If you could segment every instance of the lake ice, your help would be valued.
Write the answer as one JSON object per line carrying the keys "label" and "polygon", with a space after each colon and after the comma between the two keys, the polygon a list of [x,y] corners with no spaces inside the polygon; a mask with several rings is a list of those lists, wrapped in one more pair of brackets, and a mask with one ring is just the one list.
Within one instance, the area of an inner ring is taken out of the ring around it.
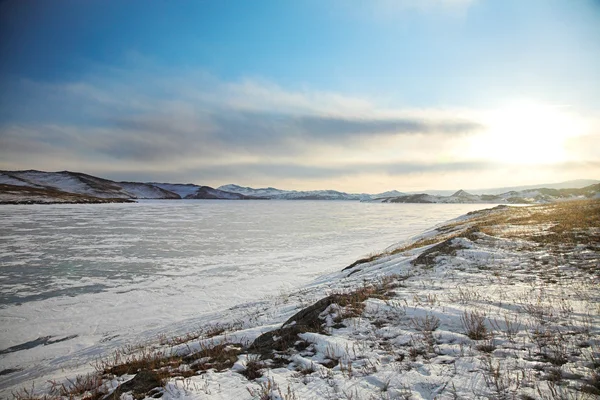
{"label": "lake ice", "polygon": [[[136,204],[14,206],[0,206],[0,351],[14,348],[0,354],[0,369],[21,369],[21,373],[0,376],[0,390],[42,375],[51,370],[89,363],[117,348],[165,334],[174,334],[209,320],[216,320],[231,307],[292,291],[327,273],[338,271],[359,258],[417,234],[430,227],[473,210],[491,207],[479,204],[392,204],[322,201],[143,201]],[[14,346],[49,336],[53,338],[46,345],[15,351]]]}

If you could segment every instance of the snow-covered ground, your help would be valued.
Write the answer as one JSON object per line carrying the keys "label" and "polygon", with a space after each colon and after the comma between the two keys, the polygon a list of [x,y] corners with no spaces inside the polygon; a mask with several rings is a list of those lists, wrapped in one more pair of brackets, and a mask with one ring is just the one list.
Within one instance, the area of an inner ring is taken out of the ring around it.
{"label": "snow-covered ground", "polygon": [[358,258],[381,250],[385,245],[416,234],[431,226],[480,207],[473,205],[391,205],[338,202],[294,202],[144,201],[136,204],[18,206],[3,206],[0,210],[0,373],[0,388],[5,393],[32,382],[43,386],[48,378],[70,374],[73,368],[90,369],[90,363],[116,349],[163,335],[170,336],[184,333],[199,326],[233,318],[248,319],[281,295],[293,295],[322,274],[338,271]]}
{"label": "snow-covered ground", "polygon": [[[575,203],[532,208],[500,208],[463,217],[389,249],[378,257],[350,269],[325,276],[298,292],[251,305],[253,311],[234,309],[220,321],[231,324],[230,331],[213,337],[211,329],[197,330],[201,337],[188,340],[193,336],[164,340],[172,364],[168,367],[163,364],[164,388],[159,391],[165,399],[411,399],[595,399],[600,392],[600,202]],[[333,292],[339,301],[324,308],[315,324],[290,338],[282,324],[291,329],[303,319],[297,312]],[[265,351],[255,345],[260,334],[277,329],[272,346],[280,351]],[[217,362],[223,355],[237,354],[235,363],[225,368]],[[214,347],[220,343],[229,343],[229,347]],[[106,386],[116,385],[119,380],[111,380]]]}

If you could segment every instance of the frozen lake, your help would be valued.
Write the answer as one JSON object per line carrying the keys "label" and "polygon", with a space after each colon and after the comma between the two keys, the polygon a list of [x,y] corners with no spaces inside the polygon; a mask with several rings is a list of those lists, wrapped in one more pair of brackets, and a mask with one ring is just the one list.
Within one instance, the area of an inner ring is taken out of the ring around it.
{"label": "frozen lake", "polygon": [[[197,321],[204,315],[215,315],[235,305],[294,290],[324,274],[340,270],[362,256],[379,251],[435,225],[473,210],[492,207],[484,204],[390,204],[326,201],[145,201],[135,204],[16,206],[0,206],[0,372],[13,369],[22,371],[0,374],[0,390],[39,375],[48,370],[86,363],[115,348]],[[14,347],[48,336],[47,345],[21,349]]]}

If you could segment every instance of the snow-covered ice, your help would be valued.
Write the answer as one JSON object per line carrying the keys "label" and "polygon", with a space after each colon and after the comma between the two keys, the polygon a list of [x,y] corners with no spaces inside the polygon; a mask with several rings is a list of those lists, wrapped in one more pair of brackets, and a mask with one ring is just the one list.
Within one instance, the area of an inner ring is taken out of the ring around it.
{"label": "snow-covered ice", "polygon": [[[259,312],[265,300],[297,290],[322,275],[338,271],[358,258],[383,249],[388,245],[416,234],[433,225],[481,207],[477,205],[394,205],[339,202],[294,202],[144,201],[136,204],[4,206],[0,209],[0,351],[50,336],[45,345],[0,354],[2,370],[16,369],[21,371],[0,376],[0,387],[3,391],[34,380],[43,382],[46,376],[63,368],[89,368],[89,363],[115,349],[162,335],[170,336],[188,331],[192,327],[229,318],[255,315],[266,323],[268,318]],[[248,337],[257,336],[261,331],[247,332]]]}

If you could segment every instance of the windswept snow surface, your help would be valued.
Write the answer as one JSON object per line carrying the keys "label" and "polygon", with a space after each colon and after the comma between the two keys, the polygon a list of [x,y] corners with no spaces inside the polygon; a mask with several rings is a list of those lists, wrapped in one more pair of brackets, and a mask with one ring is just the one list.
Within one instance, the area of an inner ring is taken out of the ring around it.
{"label": "windswept snow surface", "polygon": [[[41,386],[49,379],[71,377],[74,371],[89,371],[92,362],[123,346],[187,332],[201,325],[235,319],[246,320],[257,318],[265,324],[277,322],[278,316],[263,314],[260,310],[276,298],[297,292],[320,276],[340,270],[357,259],[421,232],[428,227],[482,207],[478,205],[407,204],[394,206],[372,203],[300,201],[236,202],[204,201],[157,201],[128,204],[19,206],[8,205],[0,208],[0,371],[10,371],[0,375],[0,395],[35,381]],[[258,336],[266,327],[262,326],[240,333],[250,338]],[[290,304],[284,311],[292,311],[296,305]],[[319,278],[320,288],[328,278]]]}

